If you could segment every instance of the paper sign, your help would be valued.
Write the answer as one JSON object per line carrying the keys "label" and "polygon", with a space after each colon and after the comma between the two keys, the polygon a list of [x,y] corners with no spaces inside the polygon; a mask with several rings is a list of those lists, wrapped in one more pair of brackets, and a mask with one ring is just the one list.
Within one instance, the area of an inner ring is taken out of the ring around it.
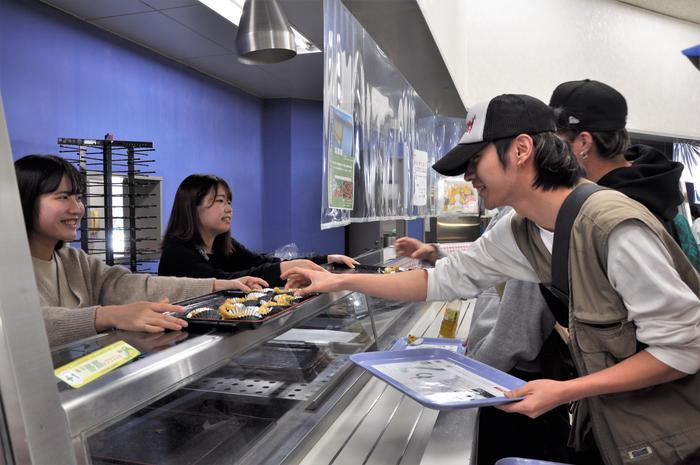
{"label": "paper sign", "polygon": [[461,178],[443,178],[438,181],[438,200],[441,213],[452,213],[475,214],[479,214],[478,194],[470,182],[465,181]]}
{"label": "paper sign", "polygon": [[354,201],[354,167],[353,144],[354,129],[352,116],[332,106],[331,111],[329,127],[328,168],[327,178],[328,186],[328,200],[330,208],[345,209],[352,210]]}
{"label": "paper sign", "polygon": [[54,370],[54,375],[74,388],[79,388],[89,383],[140,355],[140,351],[123,341],[119,341],[75,360]]}
{"label": "paper sign", "polygon": [[427,184],[428,162],[428,155],[426,151],[414,150],[413,155],[413,172],[414,186],[412,204],[415,206],[425,206],[427,203]]}

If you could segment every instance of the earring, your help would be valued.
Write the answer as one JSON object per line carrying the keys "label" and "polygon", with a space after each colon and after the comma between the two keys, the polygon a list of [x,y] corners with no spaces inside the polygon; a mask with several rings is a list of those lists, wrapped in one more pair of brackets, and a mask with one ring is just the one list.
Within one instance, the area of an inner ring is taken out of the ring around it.
{"label": "earring", "polygon": [[524,162],[523,161],[519,152],[517,152],[516,157],[517,158],[516,165],[518,167],[522,167]]}
{"label": "earring", "polygon": [[582,151],[579,156],[582,160],[586,160],[587,159],[589,155],[588,156],[588,151]]}

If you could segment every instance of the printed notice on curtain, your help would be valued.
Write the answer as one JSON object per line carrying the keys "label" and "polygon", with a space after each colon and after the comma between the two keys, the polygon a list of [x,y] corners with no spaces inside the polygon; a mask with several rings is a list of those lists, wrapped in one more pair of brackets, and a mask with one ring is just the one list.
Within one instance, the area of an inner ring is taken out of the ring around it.
{"label": "printed notice on curtain", "polygon": [[449,178],[441,178],[438,182],[438,203],[440,208],[440,212],[446,214],[454,213],[465,214],[479,214],[478,194],[471,183],[460,178],[454,177]]}
{"label": "printed notice on curtain", "polygon": [[414,150],[413,154],[414,172],[414,182],[413,199],[412,204],[415,206],[425,206],[427,203],[427,184],[428,162],[428,155],[426,151]]}
{"label": "printed notice on curtain", "polygon": [[331,113],[329,133],[330,142],[328,168],[328,196],[330,208],[349,210],[353,209],[354,193],[354,168],[353,145],[353,119],[351,115],[331,106]]}

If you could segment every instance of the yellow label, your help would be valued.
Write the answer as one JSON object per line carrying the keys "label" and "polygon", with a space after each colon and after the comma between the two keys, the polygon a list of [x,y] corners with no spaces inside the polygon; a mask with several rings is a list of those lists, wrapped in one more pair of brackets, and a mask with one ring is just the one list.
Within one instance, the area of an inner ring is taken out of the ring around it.
{"label": "yellow label", "polygon": [[54,370],[54,375],[74,388],[79,388],[89,383],[140,355],[140,351],[123,341],[119,341],[77,359]]}

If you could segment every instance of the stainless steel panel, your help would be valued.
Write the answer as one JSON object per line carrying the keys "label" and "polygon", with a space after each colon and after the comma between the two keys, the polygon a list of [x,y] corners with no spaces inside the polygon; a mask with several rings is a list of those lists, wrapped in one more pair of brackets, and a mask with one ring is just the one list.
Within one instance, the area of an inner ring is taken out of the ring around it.
{"label": "stainless steel panel", "polygon": [[1,96],[0,99],[0,216],[3,220],[0,224],[0,274],[4,277],[0,281],[0,395],[7,435],[2,445],[5,455],[17,463],[50,463],[73,464],[75,460],[70,444],[65,417],[61,410],[49,355],[49,347],[39,303],[17,187]]}
{"label": "stainless steel panel", "polygon": [[437,114],[461,118],[466,115],[466,111],[424,17],[416,0],[386,1],[342,0],[344,4],[372,37],[431,109]]}
{"label": "stainless steel panel", "polygon": [[472,216],[452,217],[438,217],[436,220],[435,231],[436,229],[436,242],[440,243],[447,242],[467,242],[476,240],[480,234],[480,217],[476,215]]}
{"label": "stainless steel panel", "polygon": [[463,410],[447,411],[440,412],[432,432],[431,437],[420,464],[425,465],[472,465],[476,463],[475,430],[478,414],[478,409],[467,409]]}

